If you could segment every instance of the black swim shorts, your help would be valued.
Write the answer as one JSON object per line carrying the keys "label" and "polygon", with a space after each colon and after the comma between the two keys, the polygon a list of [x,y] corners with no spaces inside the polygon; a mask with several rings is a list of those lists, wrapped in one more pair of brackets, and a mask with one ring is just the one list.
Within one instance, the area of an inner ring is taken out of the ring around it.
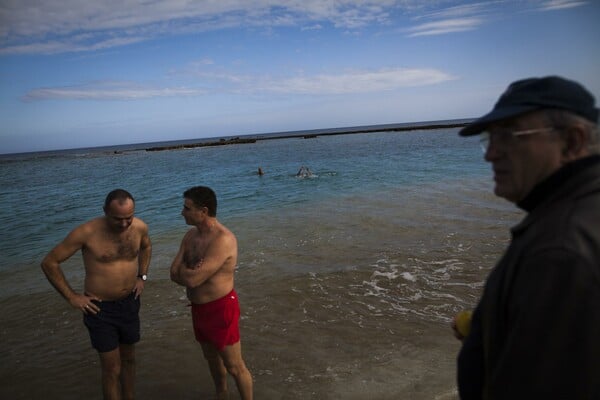
{"label": "black swim shorts", "polygon": [[114,350],[121,344],[134,344],[140,340],[140,322],[139,318],[140,302],[140,296],[135,300],[135,294],[133,293],[125,298],[115,301],[93,301],[101,309],[96,315],[90,314],[85,314],[83,319],[85,324],[88,329],[93,348],[100,352],[106,352]]}

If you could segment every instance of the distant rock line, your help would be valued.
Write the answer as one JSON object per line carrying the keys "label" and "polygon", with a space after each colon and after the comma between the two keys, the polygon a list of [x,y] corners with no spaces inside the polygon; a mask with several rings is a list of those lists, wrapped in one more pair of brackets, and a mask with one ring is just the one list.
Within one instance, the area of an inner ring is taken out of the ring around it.
{"label": "distant rock line", "polygon": [[327,136],[351,134],[402,131],[429,130],[463,127],[469,124],[471,122],[451,122],[447,123],[416,124],[412,124],[405,126],[393,126],[389,127],[383,126],[349,128],[334,128],[316,133],[311,133],[303,132],[286,134],[270,137],[266,137],[258,138],[258,140],[272,140],[290,138],[299,138],[310,139],[322,136]]}
{"label": "distant rock line", "polygon": [[254,138],[250,138],[242,139],[238,137],[230,139],[221,139],[218,141],[205,142],[199,143],[189,144],[185,144],[169,146],[163,146],[147,148],[146,151],[162,151],[167,150],[188,149],[200,147],[215,146],[227,145],[234,144],[243,144],[254,143],[258,140]]}
{"label": "distant rock line", "polygon": [[164,146],[153,147],[144,149],[147,151],[161,151],[170,150],[189,149],[201,147],[229,145],[236,144],[249,144],[254,143],[258,140],[271,140],[293,138],[297,138],[312,139],[321,136],[327,136],[364,133],[400,131],[429,130],[448,128],[462,127],[466,126],[469,122],[461,122],[459,123],[441,123],[425,124],[421,125],[417,124],[404,126],[385,127],[359,128],[361,127],[345,129],[343,128],[315,133],[301,132],[285,134],[271,137],[245,138],[236,137],[229,139],[222,138],[217,141],[213,141]]}

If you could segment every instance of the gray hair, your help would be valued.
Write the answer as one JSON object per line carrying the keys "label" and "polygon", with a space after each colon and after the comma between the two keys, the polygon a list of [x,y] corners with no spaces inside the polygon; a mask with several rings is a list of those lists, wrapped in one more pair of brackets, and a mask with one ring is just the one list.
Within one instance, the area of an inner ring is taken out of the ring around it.
{"label": "gray hair", "polygon": [[544,114],[549,123],[554,127],[559,129],[563,129],[574,126],[578,126],[583,128],[587,135],[589,151],[594,154],[600,154],[600,131],[598,124],[580,116],[566,110],[558,109],[549,109],[544,110]]}

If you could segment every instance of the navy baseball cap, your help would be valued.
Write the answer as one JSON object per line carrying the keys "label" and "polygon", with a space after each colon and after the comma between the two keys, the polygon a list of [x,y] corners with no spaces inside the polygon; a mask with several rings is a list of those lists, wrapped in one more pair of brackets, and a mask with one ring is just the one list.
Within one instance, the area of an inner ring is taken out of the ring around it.
{"label": "navy baseball cap", "polygon": [[527,112],[544,109],[561,109],[569,111],[597,124],[599,111],[595,106],[595,100],[591,93],[578,83],[558,76],[549,76],[540,78],[531,78],[513,82],[501,96],[495,105],[492,111],[471,123],[459,131],[460,136],[469,136],[481,133],[489,124],[510,118],[516,117]]}

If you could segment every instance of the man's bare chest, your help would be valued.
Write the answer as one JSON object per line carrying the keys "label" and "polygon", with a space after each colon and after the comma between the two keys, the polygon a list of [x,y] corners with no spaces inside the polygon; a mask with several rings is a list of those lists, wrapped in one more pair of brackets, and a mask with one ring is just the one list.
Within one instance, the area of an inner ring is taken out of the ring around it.
{"label": "man's bare chest", "polygon": [[210,243],[207,238],[199,237],[193,237],[188,240],[186,244],[184,253],[183,258],[184,263],[188,266],[194,266],[198,264],[204,257],[209,247]]}
{"label": "man's bare chest", "polygon": [[136,259],[139,253],[139,240],[134,234],[125,234],[127,235],[113,236],[105,236],[91,240],[85,246],[82,251],[85,257],[91,257],[96,261],[104,263],[109,263],[119,261],[131,261]]}

